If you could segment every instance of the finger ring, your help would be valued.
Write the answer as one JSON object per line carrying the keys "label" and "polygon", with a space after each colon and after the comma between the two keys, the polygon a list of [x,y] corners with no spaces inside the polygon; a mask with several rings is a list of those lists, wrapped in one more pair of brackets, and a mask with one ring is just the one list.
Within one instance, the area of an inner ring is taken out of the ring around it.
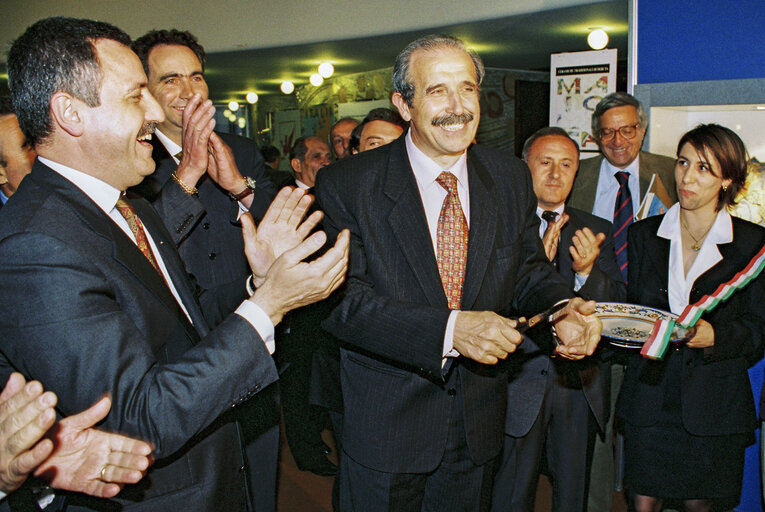
{"label": "finger ring", "polygon": [[105,464],[102,468],[100,472],[100,479],[104,481],[105,481],[105,472],[108,465],[109,464]]}

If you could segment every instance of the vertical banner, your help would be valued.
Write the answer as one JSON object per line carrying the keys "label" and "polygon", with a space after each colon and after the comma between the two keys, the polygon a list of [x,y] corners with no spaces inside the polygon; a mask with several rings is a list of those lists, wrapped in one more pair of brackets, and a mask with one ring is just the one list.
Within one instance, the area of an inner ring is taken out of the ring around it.
{"label": "vertical banner", "polygon": [[582,152],[598,152],[598,147],[591,133],[591,116],[595,107],[604,96],[616,90],[616,69],[617,49],[551,54],[550,99],[550,126],[557,126],[565,129],[579,144]]}

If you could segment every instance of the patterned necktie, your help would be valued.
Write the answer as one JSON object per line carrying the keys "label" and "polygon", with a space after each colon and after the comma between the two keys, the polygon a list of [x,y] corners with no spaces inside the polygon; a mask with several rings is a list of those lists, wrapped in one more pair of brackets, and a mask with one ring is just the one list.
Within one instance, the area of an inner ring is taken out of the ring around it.
{"label": "patterned necktie", "polygon": [[116,204],[116,208],[127,222],[134,236],[139,249],[159,274],[164,278],[153,253],[142,224],[133,207],[125,198],[121,197]]}
{"label": "patterned necktie", "polygon": [[447,192],[439,215],[437,227],[437,261],[439,272],[450,310],[460,309],[467,255],[468,241],[468,225],[462,209],[457,190],[457,178],[451,173],[445,171],[440,174],[436,180]]}
{"label": "patterned necktie", "polygon": [[[555,211],[545,210],[540,217],[547,222],[547,226],[545,231],[545,235],[550,232],[556,219],[559,213]],[[555,256],[552,261],[555,268],[558,268],[558,252],[557,250]]]}
{"label": "patterned necktie", "polygon": [[630,190],[628,185],[629,179],[629,174],[625,172],[621,171],[614,174],[619,184],[619,189],[617,193],[614,209],[613,225],[614,229],[613,237],[615,242],[615,252],[618,265],[625,281],[627,281],[628,256],[627,245],[627,228],[633,221],[633,205]]}

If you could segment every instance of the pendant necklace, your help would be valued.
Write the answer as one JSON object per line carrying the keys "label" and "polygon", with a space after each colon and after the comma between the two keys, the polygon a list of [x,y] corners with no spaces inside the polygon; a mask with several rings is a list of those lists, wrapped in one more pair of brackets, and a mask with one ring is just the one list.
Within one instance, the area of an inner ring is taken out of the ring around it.
{"label": "pendant necklace", "polygon": [[716,219],[716,217],[712,221],[706,229],[702,236],[698,239],[694,236],[684,222],[682,217],[680,217],[681,225],[691,237],[694,241],[694,244],[692,246],[692,250],[695,252],[699,252],[704,239],[710,230]]}

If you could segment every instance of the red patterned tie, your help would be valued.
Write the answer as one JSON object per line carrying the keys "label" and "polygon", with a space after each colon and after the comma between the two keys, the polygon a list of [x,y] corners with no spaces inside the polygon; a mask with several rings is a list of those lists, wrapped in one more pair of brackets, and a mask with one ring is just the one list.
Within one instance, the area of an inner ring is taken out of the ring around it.
{"label": "red patterned tie", "polygon": [[445,171],[440,174],[436,180],[447,192],[438,220],[437,229],[437,264],[450,310],[460,309],[466,263],[468,243],[468,226],[460,202],[457,189],[457,178],[451,173]]}
{"label": "red patterned tie", "polygon": [[139,249],[152,265],[159,274],[164,278],[153,253],[142,224],[133,207],[126,199],[121,197],[116,203],[116,207],[119,212],[126,220],[136,240],[136,244]]}

